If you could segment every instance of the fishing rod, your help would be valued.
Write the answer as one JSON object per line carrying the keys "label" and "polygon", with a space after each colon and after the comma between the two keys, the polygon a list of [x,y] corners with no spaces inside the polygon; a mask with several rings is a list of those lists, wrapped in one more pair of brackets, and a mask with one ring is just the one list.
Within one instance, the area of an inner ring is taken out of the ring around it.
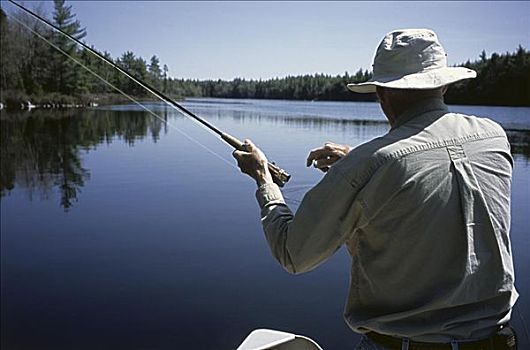
{"label": "fishing rod", "polygon": [[[220,137],[225,142],[237,150],[242,151],[247,151],[245,144],[233,136],[221,130],[202,118],[193,113],[174,100],[147,83],[136,77],[132,74],[95,50],[71,35],[65,32],[44,18],[30,10],[12,0],[7,0],[17,7],[55,30],[84,48],[106,63],[119,71],[156,97],[180,112],[184,115],[196,121]],[[289,180],[291,176],[284,170],[273,163],[269,162],[268,167],[274,181],[278,186],[283,187]]]}

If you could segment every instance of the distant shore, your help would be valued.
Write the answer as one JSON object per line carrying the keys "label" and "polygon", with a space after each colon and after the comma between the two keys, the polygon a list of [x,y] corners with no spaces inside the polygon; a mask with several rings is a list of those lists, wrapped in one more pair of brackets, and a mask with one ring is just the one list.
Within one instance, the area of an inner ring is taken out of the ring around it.
{"label": "distant shore", "polygon": [[[54,109],[77,108],[96,107],[104,105],[110,105],[127,103],[131,100],[120,94],[107,93],[103,94],[85,94],[77,96],[66,95],[57,93],[51,93],[40,95],[28,95],[17,92],[3,92],[0,101],[0,110],[29,110],[37,108],[42,109]],[[146,96],[134,96],[134,98],[144,101],[153,99],[152,97]],[[183,100],[179,97],[176,97],[175,100]]]}
{"label": "distant shore", "polygon": [[[99,94],[86,94],[79,96],[73,96],[56,93],[50,93],[36,96],[17,93],[3,93],[0,97],[0,110],[17,111],[40,109],[60,109],[83,108],[123,104],[132,102],[125,96],[118,94],[109,93]],[[199,96],[194,96],[182,97],[174,97],[174,101],[183,101],[187,99],[206,99],[210,98],[214,99],[257,100],[276,100],[299,101],[316,102],[314,101],[327,102],[377,102],[377,100],[354,101],[332,100],[320,100],[316,99],[312,100],[288,99],[262,98],[207,97]],[[446,97],[446,103],[449,105],[461,105],[499,107],[529,107],[518,105],[500,105],[476,104],[448,101]],[[152,96],[133,96],[136,100],[143,101],[160,101]]]}
{"label": "distant shore", "polygon": [[103,95],[86,94],[78,96],[73,96],[56,93],[51,93],[40,95],[28,95],[17,92],[6,91],[2,93],[0,101],[0,109],[13,110],[30,110],[34,108],[44,108],[48,109],[57,108],[73,108],[92,107],[104,104],[110,104],[119,103],[127,100],[124,96],[117,94],[101,94]]}

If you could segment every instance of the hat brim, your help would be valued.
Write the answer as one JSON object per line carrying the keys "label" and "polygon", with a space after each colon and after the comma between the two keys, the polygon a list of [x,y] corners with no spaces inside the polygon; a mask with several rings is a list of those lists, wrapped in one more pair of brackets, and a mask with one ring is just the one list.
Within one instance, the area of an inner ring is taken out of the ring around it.
{"label": "hat brim", "polygon": [[356,84],[354,83],[347,84],[348,89],[354,92],[361,93],[375,93],[377,86],[399,89],[421,89],[419,90],[433,89],[465,79],[471,79],[476,77],[476,71],[463,67],[444,67],[401,76],[379,77],[374,77],[366,82]]}

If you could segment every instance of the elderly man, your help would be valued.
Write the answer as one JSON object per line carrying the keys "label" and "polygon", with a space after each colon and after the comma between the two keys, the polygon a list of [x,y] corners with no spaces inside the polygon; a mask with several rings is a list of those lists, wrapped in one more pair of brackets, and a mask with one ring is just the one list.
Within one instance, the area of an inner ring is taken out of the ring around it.
{"label": "elderly man", "polygon": [[357,349],[516,349],[515,334],[507,324],[518,295],[514,287],[514,274],[509,235],[510,223],[510,184],[513,165],[508,141],[502,128],[491,120],[449,112],[442,98],[448,84],[477,76],[475,72],[463,67],[447,67],[446,54],[433,31],[424,29],[408,29],[391,32],[385,36],[377,49],[373,66],[373,77],[369,82],[347,85],[350,90],[361,93],[376,92],[383,111],[392,127],[387,134],[354,148],[330,143],[310,152],[307,162],[327,172],[322,180],[306,194],[295,215],[287,207],[267,168],[265,155],[247,139],[247,152],[235,151],[234,155],[242,171],[255,179],[258,185],[256,196],[261,209],[263,228],[274,257],[291,273],[301,273],[313,269],[333,254],[342,244],[346,246],[352,258],[350,287],[345,312],[345,320],[353,330],[364,335]]}

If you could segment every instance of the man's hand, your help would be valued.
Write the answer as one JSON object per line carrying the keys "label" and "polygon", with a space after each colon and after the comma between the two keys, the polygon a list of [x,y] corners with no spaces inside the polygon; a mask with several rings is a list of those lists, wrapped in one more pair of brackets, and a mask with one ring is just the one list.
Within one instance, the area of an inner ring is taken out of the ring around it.
{"label": "man's hand", "polygon": [[346,155],[351,151],[352,147],[347,145],[343,145],[337,144],[330,142],[326,142],[323,147],[318,148],[311,150],[308,156],[306,165],[309,167],[313,164],[314,166],[324,172],[327,172],[332,165],[337,161]]}
{"label": "man's hand", "polygon": [[238,165],[242,172],[248,175],[256,180],[258,186],[268,183],[274,183],[268,167],[268,161],[264,153],[249,140],[245,139],[244,144],[246,151],[239,151],[237,150],[233,152],[233,156],[237,161]]}

